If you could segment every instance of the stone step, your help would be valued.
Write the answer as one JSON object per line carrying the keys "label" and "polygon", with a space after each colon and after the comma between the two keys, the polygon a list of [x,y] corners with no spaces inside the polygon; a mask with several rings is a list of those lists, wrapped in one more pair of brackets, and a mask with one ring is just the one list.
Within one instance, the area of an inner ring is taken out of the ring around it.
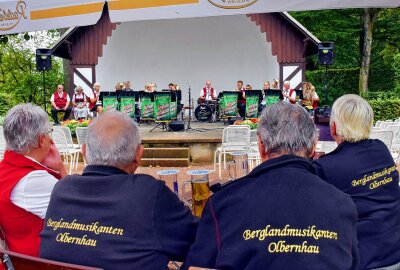
{"label": "stone step", "polygon": [[187,147],[157,147],[153,148],[144,148],[144,151],[142,159],[145,158],[145,159],[156,158],[161,158],[168,159],[166,158],[173,159],[178,159],[182,158],[189,159],[190,155],[189,154],[189,148]]}
{"label": "stone step", "polygon": [[188,167],[189,165],[189,158],[142,158],[140,164],[140,166],[147,167],[151,166],[156,167],[156,166],[163,167]]}

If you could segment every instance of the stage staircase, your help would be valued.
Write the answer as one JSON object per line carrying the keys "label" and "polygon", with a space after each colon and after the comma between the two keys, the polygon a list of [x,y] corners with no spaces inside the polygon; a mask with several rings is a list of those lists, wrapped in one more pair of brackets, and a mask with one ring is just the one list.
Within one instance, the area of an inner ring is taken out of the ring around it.
{"label": "stage staircase", "polygon": [[144,152],[141,161],[141,166],[147,167],[150,166],[157,167],[155,166],[164,167],[185,167],[189,166],[190,158],[189,147],[156,147],[152,148],[144,148]]}

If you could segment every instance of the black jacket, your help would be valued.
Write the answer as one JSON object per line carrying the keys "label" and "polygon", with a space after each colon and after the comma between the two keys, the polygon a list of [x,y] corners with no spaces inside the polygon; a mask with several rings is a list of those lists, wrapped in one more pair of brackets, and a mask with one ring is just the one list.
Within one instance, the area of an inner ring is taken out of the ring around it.
{"label": "black jacket", "polygon": [[116,270],[129,269],[166,269],[169,260],[184,260],[190,246],[194,240],[197,222],[190,211],[164,183],[155,179],[151,176],[138,174],[127,174],[117,168],[91,165],[86,167],[82,176],[78,175],[69,176],[59,181],[54,188],[46,215],[44,229],[41,235],[41,242],[40,257],[65,262]]}
{"label": "black jacket", "polygon": [[196,266],[223,269],[261,269],[275,270],[290,269],[341,270],[356,269],[358,262],[357,243],[355,226],[357,218],[355,206],[350,197],[319,178],[311,164],[303,158],[292,156],[282,156],[262,163],[247,176],[227,186],[210,197],[204,210],[199,225],[194,245],[191,248],[185,266]]}
{"label": "black jacket", "polygon": [[318,175],[323,179],[351,196],[357,208],[358,214],[357,230],[360,259],[360,270],[369,269],[387,266],[400,262],[400,198],[399,175],[391,155],[384,143],[379,140],[365,140],[357,143],[343,142],[332,152],[320,158],[314,162]]}

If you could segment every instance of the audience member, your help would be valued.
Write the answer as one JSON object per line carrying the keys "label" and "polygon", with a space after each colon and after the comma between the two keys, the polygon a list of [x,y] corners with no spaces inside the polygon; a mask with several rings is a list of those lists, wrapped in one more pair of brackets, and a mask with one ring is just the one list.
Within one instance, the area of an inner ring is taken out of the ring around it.
{"label": "audience member", "polygon": [[69,106],[70,102],[70,98],[68,94],[69,93],[64,92],[64,86],[60,84],[60,85],[57,86],[57,91],[55,91],[52,95],[50,100],[52,107],[51,109],[52,117],[56,126],[60,124],[58,120],[58,113],[60,112],[64,112],[63,121],[67,121],[69,117],[71,112],[71,108]]}
{"label": "audience member", "polygon": [[399,175],[390,152],[383,142],[379,140],[368,139],[373,125],[373,110],[367,101],[356,95],[345,95],[336,100],[332,108],[330,123],[331,134],[339,146],[332,152],[323,156],[314,162],[318,175],[323,179],[352,197],[358,211],[358,221],[357,225],[358,243],[360,258],[360,269],[400,269],[400,198]]}
{"label": "audience member", "polygon": [[88,114],[88,107],[86,106],[87,102],[87,98],[85,94],[83,93],[83,89],[81,86],[77,86],[75,89],[75,94],[73,95],[72,102],[74,114],[74,118],[77,120],[82,119],[86,119]]}
{"label": "audience member", "polygon": [[43,228],[43,222],[53,188],[59,178],[67,174],[60,156],[51,138],[52,129],[46,113],[40,107],[29,104],[21,104],[12,108],[5,117],[3,125],[4,136],[6,141],[6,150],[3,159],[0,164],[0,225],[4,231],[7,244],[11,251],[38,257],[40,241],[39,234]]}
{"label": "audience member", "polygon": [[92,112],[102,113],[103,111],[103,107],[101,106],[102,104],[100,98],[100,87],[101,87],[100,83],[96,82],[93,86],[93,95],[90,97],[88,97],[89,105],[89,110]]}
{"label": "audience member", "polygon": [[139,131],[135,123],[126,114],[114,111],[104,113],[95,119],[88,128],[88,143],[82,148],[88,164],[81,175],[68,176],[55,186],[46,216],[44,229],[41,235],[42,240],[40,253],[41,257],[60,261],[109,269],[166,269],[169,260],[184,260],[194,239],[197,222],[190,211],[164,183],[148,175],[133,174],[139,165],[144,148],[140,145]]}
{"label": "audience member", "polygon": [[308,113],[300,106],[282,102],[268,106],[264,111],[258,129],[259,149],[263,162],[245,177],[229,184],[209,198],[202,214],[195,241],[189,252],[185,267],[192,266],[222,269],[267,269],[271,270],[292,269],[326,269],[335,270],[356,269],[358,261],[356,230],[355,226],[357,218],[356,208],[350,197],[316,176],[312,164],[307,160],[314,152],[317,135],[315,127]]}

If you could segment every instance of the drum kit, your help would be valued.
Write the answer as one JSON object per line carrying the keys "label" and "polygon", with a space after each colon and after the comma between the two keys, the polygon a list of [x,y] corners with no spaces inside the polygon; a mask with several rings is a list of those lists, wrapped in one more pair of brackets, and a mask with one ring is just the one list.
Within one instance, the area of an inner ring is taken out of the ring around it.
{"label": "drum kit", "polygon": [[215,122],[218,118],[218,101],[216,100],[214,101],[205,101],[205,102],[198,105],[195,110],[194,114],[196,119],[200,122]]}

